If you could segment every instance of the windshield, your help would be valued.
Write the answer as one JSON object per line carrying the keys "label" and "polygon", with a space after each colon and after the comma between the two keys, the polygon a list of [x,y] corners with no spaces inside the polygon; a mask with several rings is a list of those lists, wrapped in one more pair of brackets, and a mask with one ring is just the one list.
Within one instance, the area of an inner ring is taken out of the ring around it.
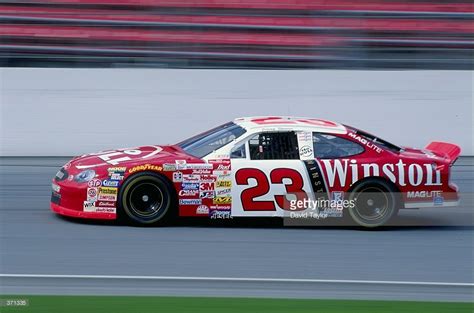
{"label": "windshield", "polygon": [[202,158],[211,153],[223,147],[232,141],[238,138],[244,134],[246,130],[232,122],[220,126],[203,133],[178,143],[179,148],[180,147],[189,154],[199,158]]}
{"label": "windshield", "polygon": [[350,126],[344,125],[345,127],[354,132],[358,135],[381,147],[398,153],[403,149],[400,147],[373,135],[360,130]]}

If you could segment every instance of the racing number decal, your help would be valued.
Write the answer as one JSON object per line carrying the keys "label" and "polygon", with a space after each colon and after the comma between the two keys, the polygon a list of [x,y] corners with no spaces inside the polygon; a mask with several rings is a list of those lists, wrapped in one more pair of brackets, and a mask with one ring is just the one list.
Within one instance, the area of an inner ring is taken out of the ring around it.
{"label": "racing number decal", "polygon": [[[303,178],[299,172],[293,169],[285,168],[274,169],[270,174],[270,182],[269,182],[268,178],[264,172],[258,169],[250,168],[245,168],[237,171],[236,176],[236,183],[239,185],[249,185],[249,179],[255,179],[258,185],[244,190],[241,194],[242,207],[244,211],[276,211],[275,201],[280,208],[288,210],[290,206],[290,204],[285,195],[274,195],[274,201],[260,201],[254,199],[263,196],[269,193],[270,189],[270,183],[274,184],[284,184],[287,193],[296,195],[298,200],[304,200],[307,196],[306,192],[303,190],[304,184]],[[291,180],[291,184],[285,184],[282,180],[287,179]]]}
{"label": "racing number decal", "polygon": [[241,193],[241,198],[242,204],[244,211],[276,211],[275,205],[273,201],[257,201],[253,199],[266,195],[270,190],[270,186],[266,174],[262,171],[258,169],[250,168],[245,168],[237,171],[236,176],[236,183],[239,185],[249,185],[249,179],[255,179],[258,184],[254,187],[246,189]]}
{"label": "racing number decal", "polygon": [[[303,189],[304,185],[304,181],[301,175],[298,171],[292,169],[284,168],[276,169],[271,172],[270,175],[271,182],[277,184],[284,184],[282,180],[286,178],[291,180],[292,184],[285,184],[287,194],[293,194],[297,196],[297,201],[303,201],[307,196],[306,192]],[[280,208],[288,210],[290,208],[290,204],[285,195],[276,195],[275,199]]]}

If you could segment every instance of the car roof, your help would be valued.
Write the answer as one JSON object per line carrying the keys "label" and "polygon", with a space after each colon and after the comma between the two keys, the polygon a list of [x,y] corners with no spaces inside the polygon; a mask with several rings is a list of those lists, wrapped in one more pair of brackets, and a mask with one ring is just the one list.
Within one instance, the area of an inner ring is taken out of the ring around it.
{"label": "car roof", "polygon": [[281,116],[254,116],[252,117],[244,117],[235,119],[234,123],[248,130],[256,131],[274,131],[285,130],[304,131],[323,132],[327,133],[346,134],[348,129],[343,125],[339,123],[322,119],[303,117]]}

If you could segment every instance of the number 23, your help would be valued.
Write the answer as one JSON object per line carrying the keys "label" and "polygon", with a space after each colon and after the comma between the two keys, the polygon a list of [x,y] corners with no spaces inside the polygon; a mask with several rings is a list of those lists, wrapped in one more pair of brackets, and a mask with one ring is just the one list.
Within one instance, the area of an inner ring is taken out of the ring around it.
{"label": "number 23", "polygon": [[[273,169],[270,174],[270,182],[266,174],[261,170],[253,168],[246,168],[236,171],[236,181],[237,185],[249,185],[249,179],[255,179],[257,183],[256,186],[246,189],[241,194],[241,200],[244,211],[276,211],[275,201],[280,208],[288,211],[290,207],[290,203],[285,195],[274,195],[274,201],[262,200],[256,200],[254,199],[268,194],[270,190],[270,183],[275,184],[283,184],[285,185],[286,193],[296,195],[298,201],[302,201],[307,198],[307,194],[303,189],[304,185],[304,181],[300,173],[294,169],[286,168]],[[291,179],[291,184],[284,184],[283,179]]]}

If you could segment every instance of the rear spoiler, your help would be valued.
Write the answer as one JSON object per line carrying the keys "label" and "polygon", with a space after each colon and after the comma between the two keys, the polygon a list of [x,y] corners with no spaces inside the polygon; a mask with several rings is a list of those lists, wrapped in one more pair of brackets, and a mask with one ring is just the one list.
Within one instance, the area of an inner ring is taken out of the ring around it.
{"label": "rear spoiler", "polygon": [[461,148],[458,146],[453,144],[442,142],[431,142],[425,149],[446,158],[449,162],[451,164],[452,164],[456,161],[459,156],[461,152]]}

